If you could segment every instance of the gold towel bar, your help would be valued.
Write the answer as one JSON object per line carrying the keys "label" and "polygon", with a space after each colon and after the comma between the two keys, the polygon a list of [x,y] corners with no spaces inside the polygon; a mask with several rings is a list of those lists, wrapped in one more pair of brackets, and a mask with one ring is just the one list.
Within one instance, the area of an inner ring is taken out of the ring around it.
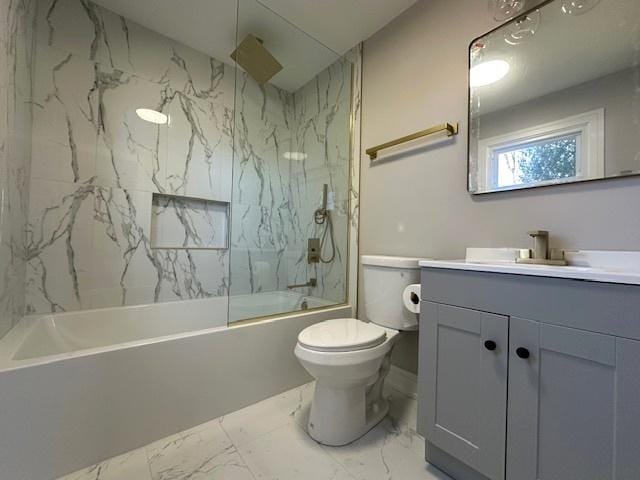
{"label": "gold towel bar", "polygon": [[376,160],[379,151],[391,147],[426,136],[440,132],[446,131],[448,136],[458,135],[459,126],[457,122],[452,124],[448,123],[442,124],[405,136],[368,149],[366,150],[366,154],[370,156],[370,160]]}

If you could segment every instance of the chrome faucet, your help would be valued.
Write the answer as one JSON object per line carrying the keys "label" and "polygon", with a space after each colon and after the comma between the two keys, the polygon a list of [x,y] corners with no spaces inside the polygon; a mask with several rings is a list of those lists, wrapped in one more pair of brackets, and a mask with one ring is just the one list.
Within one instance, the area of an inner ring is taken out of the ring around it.
{"label": "chrome faucet", "polygon": [[542,230],[534,230],[527,233],[533,238],[534,242],[533,249],[521,251],[521,256],[517,259],[517,263],[565,266],[569,264],[564,257],[564,250],[558,249],[549,249],[549,232]]}

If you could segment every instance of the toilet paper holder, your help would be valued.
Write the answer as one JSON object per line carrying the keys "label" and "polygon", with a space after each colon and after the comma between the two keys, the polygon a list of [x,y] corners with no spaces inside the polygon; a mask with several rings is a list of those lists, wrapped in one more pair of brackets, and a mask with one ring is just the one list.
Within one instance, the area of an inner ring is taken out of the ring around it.
{"label": "toilet paper holder", "polygon": [[420,303],[420,299],[418,295],[414,292],[411,292],[410,296],[410,300],[413,304],[417,305]]}

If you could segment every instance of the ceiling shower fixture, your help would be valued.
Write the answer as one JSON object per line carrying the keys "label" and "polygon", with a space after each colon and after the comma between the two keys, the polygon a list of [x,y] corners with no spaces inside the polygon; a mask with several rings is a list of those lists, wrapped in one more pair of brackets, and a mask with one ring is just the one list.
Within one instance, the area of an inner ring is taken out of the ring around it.
{"label": "ceiling shower fixture", "polygon": [[284,68],[277,60],[263,45],[263,40],[251,34],[247,34],[231,55],[231,58],[235,61],[260,85],[267,83],[270,79]]}

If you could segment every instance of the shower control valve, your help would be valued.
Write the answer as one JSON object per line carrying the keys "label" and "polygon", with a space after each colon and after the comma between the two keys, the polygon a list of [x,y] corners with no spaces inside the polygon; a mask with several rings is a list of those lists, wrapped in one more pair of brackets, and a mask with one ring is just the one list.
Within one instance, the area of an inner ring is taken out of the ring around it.
{"label": "shower control valve", "polygon": [[309,238],[308,241],[308,264],[316,263],[320,263],[320,238]]}

